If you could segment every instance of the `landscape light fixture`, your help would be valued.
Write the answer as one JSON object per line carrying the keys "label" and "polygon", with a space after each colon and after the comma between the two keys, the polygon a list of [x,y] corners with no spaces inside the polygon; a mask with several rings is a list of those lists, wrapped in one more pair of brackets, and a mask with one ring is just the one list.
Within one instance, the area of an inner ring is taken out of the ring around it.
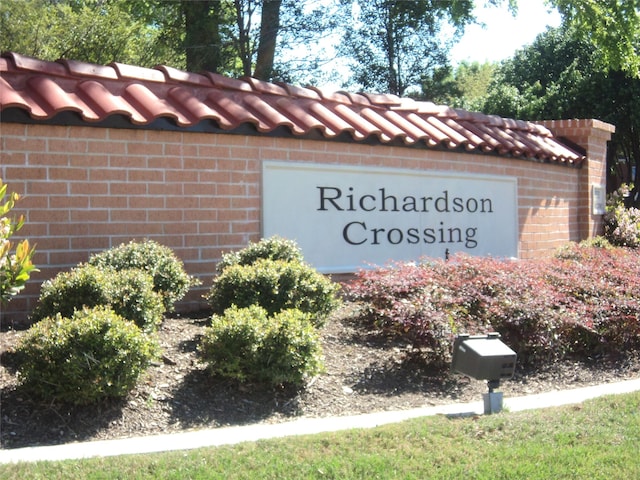
{"label": "landscape light fixture", "polygon": [[498,388],[501,380],[512,378],[514,374],[517,356],[515,352],[500,340],[500,333],[490,333],[486,335],[471,336],[467,334],[458,335],[454,342],[451,370],[468,376],[478,380],[486,380],[489,390],[488,394],[483,394],[484,406],[484,414],[499,413],[502,409],[502,392],[493,391]]}

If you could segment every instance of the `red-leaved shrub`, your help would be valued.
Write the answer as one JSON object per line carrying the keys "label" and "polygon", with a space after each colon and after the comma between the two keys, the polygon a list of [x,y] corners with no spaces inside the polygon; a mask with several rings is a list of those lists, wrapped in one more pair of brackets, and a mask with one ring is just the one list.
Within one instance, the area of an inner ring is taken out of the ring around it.
{"label": "red-leaved shrub", "polygon": [[360,304],[361,319],[389,334],[399,335],[424,352],[426,362],[444,367],[450,360],[453,338],[460,333],[478,334],[497,330],[505,343],[518,352],[518,362],[523,365],[535,365],[571,356],[580,357],[640,350],[640,254],[635,250],[619,248],[601,248],[572,244],[560,250],[555,257],[542,260],[502,260],[457,254],[448,261],[430,259],[422,262],[395,264],[386,267],[360,271],[346,290],[349,299]]}

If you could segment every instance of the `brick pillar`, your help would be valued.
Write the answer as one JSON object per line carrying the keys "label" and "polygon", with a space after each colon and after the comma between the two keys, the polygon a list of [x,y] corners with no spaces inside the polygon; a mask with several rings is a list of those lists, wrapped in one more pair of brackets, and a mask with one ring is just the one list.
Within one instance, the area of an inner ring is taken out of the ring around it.
{"label": "brick pillar", "polygon": [[595,119],[570,119],[568,120],[554,120],[539,122],[546,127],[557,137],[563,137],[580,146],[586,151],[586,159],[581,168],[579,191],[578,220],[581,239],[588,239],[603,233],[603,215],[593,215],[593,198],[592,191],[594,186],[600,187],[606,192],[606,170],[607,144],[615,130],[615,126]]}

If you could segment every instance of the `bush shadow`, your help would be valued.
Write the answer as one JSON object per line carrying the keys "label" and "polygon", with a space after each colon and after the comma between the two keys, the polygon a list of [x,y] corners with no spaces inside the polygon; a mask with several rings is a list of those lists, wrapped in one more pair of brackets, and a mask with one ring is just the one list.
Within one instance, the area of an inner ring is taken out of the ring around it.
{"label": "bush shadow", "polygon": [[382,363],[371,363],[358,377],[353,379],[352,387],[355,392],[389,396],[411,393],[422,394],[431,398],[446,398],[456,400],[470,384],[470,379],[451,374],[448,369],[429,366],[410,356],[401,361],[390,361]]}
{"label": "bush shadow", "polygon": [[193,370],[187,374],[168,400],[168,405],[172,422],[179,423],[183,428],[198,427],[212,427],[258,423],[274,416],[293,417],[300,414],[298,398],[301,388],[289,385],[279,387],[257,384],[244,384],[210,375],[205,368]]}
{"label": "bush shadow", "polygon": [[344,343],[360,345],[365,347],[385,350],[394,348],[407,349],[410,347],[410,343],[398,335],[389,331],[386,331],[382,328],[375,328],[370,321],[358,316],[351,316],[338,320],[346,330],[340,340]]}
{"label": "bush shadow", "polygon": [[100,431],[121,418],[123,409],[127,401],[123,399],[106,400],[95,404],[84,406],[39,401],[31,397],[21,386],[0,388],[0,403],[2,410],[0,433],[0,442],[1,448],[15,448],[56,445],[82,441],[93,440]]}

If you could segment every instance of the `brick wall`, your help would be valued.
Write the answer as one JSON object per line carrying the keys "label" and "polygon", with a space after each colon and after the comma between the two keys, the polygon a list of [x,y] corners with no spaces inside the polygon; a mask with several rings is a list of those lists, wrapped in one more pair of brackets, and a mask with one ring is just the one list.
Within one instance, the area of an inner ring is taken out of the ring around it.
{"label": "brick wall", "polygon": [[[203,307],[202,294],[210,287],[216,264],[223,252],[241,248],[260,238],[260,217],[261,161],[266,160],[300,161],[380,166],[514,176],[518,178],[520,258],[534,258],[546,255],[565,242],[596,234],[601,226],[599,218],[588,218],[584,227],[585,198],[582,183],[590,182],[604,171],[604,155],[590,160],[586,170],[498,157],[411,148],[258,136],[5,123],[1,125],[1,177],[10,188],[24,196],[13,212],[25,215],[26,223],[20,234],[38,245],[34,261],[39,269],[23,293],[10,302],[2,315],[2,321],[23,321],[35,304],[41,282],[88,259],[89,255],[133,239],[150,238],[170,247],[184,261],[187,271],[204,282],[201,288],[193,290],[177,309],[184,311]],[[609,132],[603,125],[581,125],[572,127],[590,129],[594,151],[601,149]]]}
{"label": "brick wall", "polygon": [[606,186],[606,168],[607,144],[615,130],[614,126],[598,120],[588,119],[570,119],[566,120],[557,120],[541,122],[557,136],[566,138],[586,149],[588,153],[586,161],[581,170],[579,180],[579,197],[580,208],[578,212],[580,238],[589,238],[602,233],[602,216],[592,214],[593,201],[591,191],[592,185],[599,185]]}

